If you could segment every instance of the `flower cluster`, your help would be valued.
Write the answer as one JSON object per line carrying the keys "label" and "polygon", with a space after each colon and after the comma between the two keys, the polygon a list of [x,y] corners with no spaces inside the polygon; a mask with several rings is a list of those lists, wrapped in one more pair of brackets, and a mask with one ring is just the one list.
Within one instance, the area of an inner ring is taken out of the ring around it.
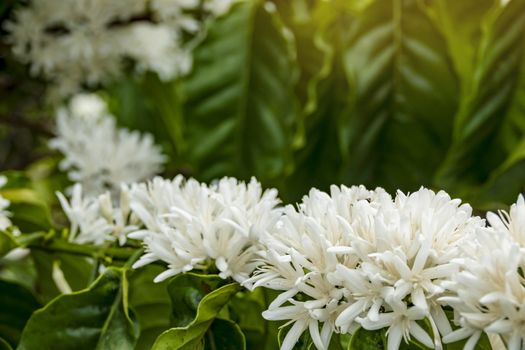
{"label": "flower cluster", "polygon": [[128,184],[149,179],[161,170],[165,159],[159,147],[155,145],[152,135],[117,128],[115,120],[107,111],[104,101],[94,94],[76,95],[72,100],[68,108],[63,108],[58,111],[56,132],[57,136],[50,141],[50,147],[59,151],[65,156],[60,165],[61,169],[68,171],[69,179],[82,184],[86,193],[91,196],[102,193],[106,190],[118,191],[121,183]]}
{"label": "flower cluster", "polygon": [[[10,202],[1,195],[0,196],[0,230],[5,230],[12,225],[12,224],[9,218],[10,214],[7,210],[10,204]],[[0,188],[2,188],[7,182],[7,178],[4,176],[0,176]]]}
{"label": "flower cluster", "polygon": [[343,333],[352,332],[359,327],[371,330],[388,328],[388,349],[398,349],[402,339],[408,340],[411,336],[432,349],[440,338],[432,339],[418,322],[429,319],[434,335],[450,333],[451,329],[438,298],[444,292],[440,284],[458,270],[458,265],[451,261],[460,256],[460,246],[473,237],[475,230],[484,223],[481,219],[471,216],[471,206],[460,204],[459,200],[453,200],[444,192],[435,193],[425,188],[408,196],[400,192],[393,199],[382,190],[368,191],[361,187],[332,187],[331,196],[313,189],[298,208],[288,207],[273,236],[267,237],[264,264],[253,276],[254,285],[284,291],[262,316],[270,320],[287,320],[294,323],[280,349],[291,349],[302,333],[308,329],[317,349],[328,349],[331,333],[335,331]]}
{"label": "flower cluster", "polygon": [[146,253],[134,264],[135,268],[160,260],[168,263],[168,269],[156,277],[155,281],[161,281],[171,276],[195,269],[217,271],[222,278],[230,277],[239,282],[245,281],[256,267],[255,255],[259,249],[259,237],[272,228],[280,216],[280,209],[276,208],[278,202],[276,190],[263,191],[260,184],[254,179],[248,183],[239,182],[232,178],[224,178],[208,186],[191,179],[185,181],[181,175],[172,180],[155,179],[148,183],[135,186],[131,192],[131,208],[144,224],[146,228],[133,233],[128,236],[145,241]]}
{"label": "flower cluster", "polygon": [[512,350],[522,349],[525,344],[525,200],[521,195],[509,212],[487,213],[488,227],[480,217],[472,216],[472,208],[442,191],[436,192],[423,188],[411,194],[398,193],[393,197],[380,188],[369,190],[362,186],[332,186],[329,194],[313,188],[300,204],[281,207],[275,189],[264,191],[254,178],[247,184],[232,178],[224,178],[209,185],[178,176],[170,181],[158,177],[148,182],[122,187],[120,203],[113,206],[110,193],[84,200],[80,184],[75,185],[70,203],[59,193],[59,198],[71,223],[70,238],[74,242],[99,244],[117,240],[123,245],[127,237],[143,241],[146,252],[134,265],[136,269],[156,261],[166,262],[168,268],[155,278],[156,282],[195,269],[233,279],[250,290],[261,287],[281,292],[262,314],[268,320],[282,321],[289,329],[281,345],[281,350],[291,350],[306,331],[317,349],[328,349],[334,333],[354,333],[359,327],[371,331],[385,330],[388,350],[398,350],[403,342],[414,340],[429,348],[443,349],[444,344],[466,339],[465,350],[475,349],[482,333],[497,335]]}
{"label": "flower cluster", "polygon": [[69,201],[62,193],[57,193],[61,205],[71,225],[69,233],[69,241],[81,244],[87,244],[102,245],[107,242],[118,241],[121,246],[126,243],[128,233],[137,231],[140,227],[140,223],[136,216],[132,213],[130,208],[129,189],[124,185],[122,185],[118,201],[113,200],[110,191],[98,196],[83,196],[81,184],[77,184],[73,187],[71,197]]}
{"label": "flower cluster", "polygon": [[29,6],[20,8],[16,13],[13,20],[6,24],[14,54],[22,61],[30,64],[32,74],[54,80],[61,95],[77,92],[83,85],[97,85],[117,76],[123,69],[128,60],[135,62],[137,69],[154,71],[162,79],[168,80],[188,72],[191,67],[191,53],[183,41],[184,31],[199,32],[203,22],[194,18],[195,14],[203,11],[208,15],[219,15],[228,10],[233,0],[192,0],[176,1],[154,0],[150,2],[145,0],[67,0],[61,1],[31,0]]}
{"label": "flower cluster", "polygon": [[513,350],[519,350],[525,347],[525,261],[525,199],[520,195],[517,202],[511,206],[510,213],[501,211],[499,216],[493,213],[488,213],[487,218],[491,227],[479,230],[476,240],[465,246],[464,257],[461,261],[462,269],[445,285],[451,294],[440,299],[454,308],[456,322],[460,328],[444,337],[444,342],[454,342],[468,337],[465,349],[475,349],[482,332],[500,335],[507,344],[507,348]]}

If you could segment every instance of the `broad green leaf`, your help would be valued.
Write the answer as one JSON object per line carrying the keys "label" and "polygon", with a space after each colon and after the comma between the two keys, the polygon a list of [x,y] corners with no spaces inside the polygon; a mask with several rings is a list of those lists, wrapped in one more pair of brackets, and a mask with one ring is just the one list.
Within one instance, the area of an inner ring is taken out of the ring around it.
{"label": "broad green leaf", "polygon": [[257,0],[237,4],[229,14],[212,22],[207,31],[207,38],[194,50],[194,69],[184,82],[183,93],[185,100],[183,107],[186,155],[199,177],[208,180],[225,175],[231,175],[244,178],[254,175],[264,182],[277,181],[292,170],[293,166],[291,150],[295,131],[297,104],[294,95],[294,86],[296,75],[291,41],[271,3]]}
{"label": "broad green leaf", "polygon": [[192,273],[177,275],[168,283],[168,293],[171,299],[172,311],[172,325],[176,327],[184,327],[192,323],[197,315],[200,302],[206,295],[227,283],[217,275],[204,275]]}
{"label": "broad green leaf", "polygon": [[20,338],[23,328],[33,312],[40,306],[31,292],[19,285],[6,281],[0,280],[0,349],[2,349],[2,339],[12,347],[16,347]]}
{"label": "broad green leaf", "polygon": [[0,257],[3,257],[13,249],[18,247],[19,246],[14,237],[10,234],[8,232],[0,231]]}
{"label": "broad green leaf", "polygon": [[135,350],[150,350],[155,340],[161,333],[170,328],[171,305],[169,295],[167,291],[167,281],[160,283],[153,283],[153,278],[163,271],[162,266],[152,265],[148,265],[132,272],[129,277],[129,305],[135,313],[140,326],[140,335]]}
{"label": "broad green leaf", "polygon": [[[314,346],[309,333],[306,329],[301,335],[297,341],[293,348],[293,350],[308,350],[315,349],[315,346]],[[289,326],[279,328],[278,336],[278,340],[279,346],[280,347],[285,339],[292,325],[287,325]]]}
{"label": "broad green leaf", "polygon": [[41,230],[47,231],[52,225],[52,223],[49,209],[47,205],[35,190],[31,188],[32,184],[24,175],[16,172],[8,173],[8,184],[0,190],[0,195],[10,201],[9,211],[13,214],[11,220],[15,226],[19,227],[22,232],[33,232]]}
{"label": "broad green leaf", "polygon": [[436,0],[425,3],[427,10],[445,36],[448,50],[453,61],[455,68],[463,83],[462,88],[464,92],[468,91],[472,88],[470,79],[476,66],[476,54],[479,48],[480,40],[482,36],[482,28],[481,24],[484,20],[496,6],[500,6],[499,1],[491,0],[463,1],[451,0]]}
{"label": "broad green leaf", "polygon": [[[201,276],[193,274],[179,275],[173,279],[168,287],[171,299],[175,318],[175,324],[185,324],[187,325],[171,329],[161,334],[154,343],[152,349],[159,350],[173,350],[178,349],[183,350],[204,349],[205,337],[211,325],[221,311],[231,299],[242,288],[236,283],[232,283],[224,285],[214,290],[210,288],[218,285],[217,276]],[[188,323],[188,315],[195,315],[193,319]],[[178,287],[179,283],[186,287]],[[193,308],[197,306],[196,314]],[[182,303],[176,304],[177,300]]]}
{"label": "broad green leaf", "polygon": [[461,106],[456,118],[454,127],[453,142],[448,151],[446,159],[440,167],[436,177],[436,182],[439,186],[454,190],[460,195],[470,191],[469,187],[479,185],[487,179],[491,171],[501,163],[505,156],[504,152],[498,144],[497,135],[510,108],[519,78],[523,56],[525,21],[525,2],[518,0],[513,0],[505,7],[491,13],[489,17],[483,22],[483,32],[474,73],[471,77],[473,89],[462,96]]}
{"label": "broad green leaf", "polygon": [[0,350],[12,350],[12,348],[8,342],[7,344],[7,341],[1,338],[0,339]]}
{"label": "broad green leaf", "polygon": [[247,348],[251,350],[261,350],[271,346],[275,348],[278,344],[271,344],[273,340],[268,329],[269,323],[262,318],[262,314],[264,308],[260,301],[263,293],[262,288],[258,288],[253,292],[242,292],[237,294],[228,305],[230,318],[238,324],[246,339]]}
{"label": "broad green leaf", "polygon": [[360,328],[352,335],[348,348],[348,350],[377,350],[386,349],[386,345],[384,342],[384,335],[382,330],[374,331],[370,331]]}
{"label": "broad green leaf", "polygon": [[32,315],[24,330],[18,349],[23,350],[28,349],[90,349],[133,349],[138,336],[138,330],[127,309],[126,270],[113,268],[108,268],[88,289],[68,295],[62,295],[55,299]]}
{"label": "broad green leaf", "polygon": [[503,163],[492,170],[488,179],[483,185],[471,191],[466,195],[465,199],[472,203],[478,209],[492,210],[505,207],[516,201],[518,194],[525,192],[525,59],[523,59],[519,85],[516,91],[512,105],[508,115],[501,128],[498,138],[502,148],[507,155]]}
{"label": "broad green leaf", "polygon": [[45,236],[45,232],[38,232],[30,234],[16,234],[12,232],[8,229],[7,231],[0,231],[0,258],[4,256],[12,250],[12,249],[25,247],[31,243],[40,239]]}
{"label": "broad green leaf", "polygon": [[205,347],[206,350],[243,350],[247,349],[244,335],[240,327],[236,323],[229,320],[217,318],[213,322],[207,335],[207,341]]}
{"label": "broad green leaf", "polygon": [[46,303],[62,293],[57,287],[53,278],[53,264],[56,262],[62,271],[67,282],[73,291],[77,291],[87,288],[95,275],[94,271],[95,267],[94,261],[86,257],[60,253],[54,253],[33,249],[31,253],[37,273],[35,284],[36,293],[41,302]]}
{"label": "broad green leaf", "polygon": [[338,7],[334,8],[334,3],[318,2],[313,10],[308,21],[300,26],[292,27],[297,36],[298,60],[301,67],[300,94],[303,100],[302,125],[305,140],[301,143],[302,147],[295,152],[296,168],[281,192],[285,200],[293,202],[299,200],[308,188],[314,187],[327,190],[331,184],[340,182],[340,169],[343,163],[343,157],[347,156],[346,136],[343,129],[339,127],[341,120],[351,105],[351,92],[344,72],[341,53],[344,39],[345,29],[352,20],[344,11],[343,5],[337,3]]}
{"label": "broad green leaf", "polygon": [[340,123],[340,129],[345,130],[348,140],[348,164],[345,171],[345,182],[384,186],[388,189],[415,189],[422,185],[430,185],[432,176],[443,159],[444,151],[449,145],[454,116],[458,103],[457,99],[459,88],[458,80],[447,52],[446,44],[442,34],[418,2],[409,0],[387,0],[374,2],[351,24],[349,38],[345,45],[344,62],[353,97],[354,107],[348,118]]}

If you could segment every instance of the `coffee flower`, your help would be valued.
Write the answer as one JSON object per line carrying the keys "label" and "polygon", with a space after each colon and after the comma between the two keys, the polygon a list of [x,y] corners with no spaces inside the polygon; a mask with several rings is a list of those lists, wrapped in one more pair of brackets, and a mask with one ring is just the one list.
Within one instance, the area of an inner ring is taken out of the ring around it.
{"label": "coffee flower", "polygon": [[145,225],[145,229],[132,233],[128,237],[143,240],[146,252],[135,264],[135,268],[160,260],[168,264],[168,269],[156,277],[155,281],[161,281],[174,275],[195,269],[217,271],[222,278],[232,278],[239,282],[246,280],[256,266],[255,254],[259,249],[259,235],[272,229],[280,215],[280,209],[275,208],[279,202],[276,189],[263,191],[260,184],[254,179],[247,183],[240,182],[232,178],[224,178],[209,186],[192,179],[186,180],[180,175],[173,180],[165,180],[157,178],[146,184],[136,185],[132,190],[132,209]]}
{"label": "coffee flower", "polygon": [[[443,191],[437,193],[423,188],[409,196],[399,192],[393,201],[383,201],[379,209],[362,230],[348,230],[351,243],[346,254],[358,256],[361,260],[357,266],[341,263],[332,277],[342,283],[347,290],[346,305],[336,321],[336,325],[343,331],[351,328],[351,322],[356,322],[366,329],[373,330],[388,327],[388,350],[397,349],[403,339],[407,341],[412,337],[431,348],[440,343],[439,334],[448,334],[451,329],[438,298],[443,292],[442,283],[450,278],[459,268],[453,260],[461,256],[461,246],[472,239],[476,228],[483,227],[483,222],[480,218],[471,216],[472,210],[470,206],[450,197]],[[433,340],[416,321],[429,320],[434,334]],[[352,278],[357,275],[367,288],[360,287]],[[364,232],[367,236],[361,237]]]}
{"label": "coffee flower", "polygon": [[[6,209],[8,208],[10,204],[9,200],[5,199],[4,197],[0,195],[0,230],[5,230],[12,225],[11,220],[10,222],[9,216],[12,214]],[[4,176],[0,176],[0,188],[2,188],[7,182],[7,178]]]}
{"label": "coffee flower", "polygon": [[57,136],[50,141],[50,147],[59,151],[65,156],[60,165],[61,169],[67,171],[70,180],[82,184],[84,192],[90,196],[95,196],[107,190],[115,192],[119,190],[121,183],[129,184],[139,181],[147,180],[161,170],[165,159],[159,147],[154,144],[153,136],[117,127],[114,117],[108,113],[104,101],[94,94],[76,95],[72,100],[68,108],[63,108],[58,111],[56,132]]}
{"label": "coffee flower", "polygon": [[260,252],[263,264],[245,284],[254,287],[262,286],[271,289],[283,291],[262,315],[269,320],[280,320],[292,325],[281,346],[282,350],[292,349],[302,333],[308,330],[317,349],[327,349],[332,335],[336,328],[335,322],[343,307],[347,292],[343,285],[330,276],[336,271],[339,264],[343,263],[349,266],[358,266],[359,257],[341,254],[339,247],[345,247],[351,244],[349,233],[353,225],[358,226],[362,221],[368,222],[377,209],[379,202],[390,197],[382,190],[369,191],[362,187],[340,187],[332,186],[330,195],[313,188],[298,207],[287,206],[277,227],[272,234],[265,234],[263,240],[266,249]]}
{"label": "coffee flower", "polygon": [[491,227],[478,230],[475,241],[465,246],[466,256],[461,262],[462,269],[446,286],[451,295],[440,299],[453,307],[456,315],[456,322],[460,328],[444,337],[444,342],[453,342],[463,339],[468,338],[465,349],[474,349],[483,332],[500,335],[506,343],[508,349],[519,350],[525,348],[525,281],[523,275],[525,268],[524,244],[525,228],[525,202],[521,194],[516,203],[511,206],[509,213],[501,211],[499,216],[493,213],[487,215]]}
{"label": "coffee flower", "polygon": [[57,193],[61,205],[70,223],[69,240],[79,244],[88,244],[101,245],[107,242],[117,241],[121,246],[126,243],[128,233],[138,231],[140,223],[136,217],[131,213],[128,188],[122,185],[117,202],[113,200],[109,191],[96,197],[83,196],[82,187],[79,183],[73,187],[71,197],[69,201],[63,193]]}

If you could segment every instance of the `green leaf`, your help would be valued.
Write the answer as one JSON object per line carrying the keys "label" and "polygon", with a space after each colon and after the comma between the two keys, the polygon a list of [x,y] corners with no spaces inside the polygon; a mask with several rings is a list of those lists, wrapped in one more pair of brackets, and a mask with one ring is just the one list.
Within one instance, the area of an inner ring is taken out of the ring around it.
{"label": "green leaf", "polygon": [[386,345],[384,342],[384,333],[382,330],[372,331],[365,330],[364,328],[359,328],[352,336],[347,350],[377,350],[386,349]]}
{"label": "green leaf", "polygon": [[345,182],[385,186],[388,190],[402,189],[407,190],[416,189],[422,185],[430,185],[434,173],[443,160],[444,152],[450,142],[453,119],[458,103],[457,99],[459,86],[446,46],[445,39],[419,2],[410,0],[388,0],[374,2],[350,25],[349,38],[345,45],[344,62],[353,95],[354,107],[347,120],[343,120],[340,127],[345,131],[348,142],[348,163],[345,170]]}
{"label": "green leaf", "polygon": [[192,273],[177,275],[168,283],[168,293],[171,299],[172,311],[172,324],[176,327],[184,327],[190,324],[196,318],[200,302],[206,295],[227,283],[217,275],[204,275]]}
{"label": "green leaf", "polygon": [[[205,336],[213,322],[224,307],[241,288],[237,283],[232,283],[221,286],[213,291],[211,287],[216,287],[220,283],[217,276],[201,276],[194,274],[186,274],[177,276],[171,281],[168,287],[172,303],[175,318],[174,319],[175,324],[184,325],[169,330],[161,334],[154,343],[152,349],[161,350],[169,350],[182,349],[186,350],[195,349],[203,349],[205,340]],[[191,315],[195,315],[193,320],[188,319]]]}
{"label": "green leaf", "polygon": [[8,232],[0,231],[0,257],[4,256],[13,249],[18,247],[19,246],[14,237],[10,234]]}
{"label": "green leaf", "polygon": [[238,324],[246,339],[247,348],[251,350],[260,350],[265,349],[268,345],[274,348],[278,345],[276,344],[271,345],[272,341],[268,328],[269,323],[262,318],[262,312],[264,311],[264,307],[260,300],[263,298],[263,292],[261,287],[252,292],[241,292],[236,295],[228,305],[230,316],[230,318]]}
{"label": "green leaf", "polygon": [[88,289],[67,295],[62,295],[52,301],[47,305],[33,314],[24,330],[18,349],[80,349],[133,349],[138,336],[138,330],[127,309],[127,291],[126,270],[109,267]]}
{"label": "green leaf", "polygon": [[208,180],[225,175],[231,175],[244,178],[254,175],[262,181],[277,181],[293,169],[292,147],[295,130],[297,106],[293,91],[296,77],[291,40],[285,33],[277,13],[273,11],[271,5],[264,6],[264,1],[256,0],[237,4],[229,14],[211,23],[206,38],[194,52],[194,69],[184,82],[183,89],[185,100],[183,108],[187,157],[200,178]]}
{"label": "green leaf", "polygon": [[207,340],[205,348],[207,350],[246,350],[246,344],[244,335],[240,327],[234,322],[229,320],[217,318],[213,322],[207,335]]}
{"label": "green leaf", "polygon": [[436,183],[441,186],[453,190],[462,190],[458,195],[470,192],[470,187],[482,184],[488,177],[491,171],[500,164],[506,155],[498,144],[497,136],[508,112],[515,94],[523,58],[525,19],[525,2],[517,0],[491,13],[483,24],[483,32],[474,73],[470,78],[472,89],[462,96],[461,106],[455,120],[453,142],[443,163],[436,176]]}
{"label": "green leaf", "polygon": [[446,37],[447,46],[454,64],[455,68],[463,83],[462,90],[467,91],[471,89],[470,82],[471,78],[476,66],[476,56],[482,36],[482,29],[481,24],[494,8],[496,6],[500,6],[499,1],[491,0],[466,1],[448,0],[436,0],[429,2],[425,2],[428,12]]}
{"label": "green leaf", "polygon": [[346,26],[353,21],[344,11],[343,5],[337,2],[337,6],[332,2],[317,2],[308,21],[292,27],[296,37],[298,52],[298,59],[301,69],[301,73],[298,91],[303,100],[302,125],[305,140],[301,142],[302,147],[295,152],[296,166],[294,172],[288,180],[280,195],[288,202],[300,200],[307,188],[315,187],[326,191],[331,184],[340,182],[340,170],[348,151],[344,130],[340,127],[341,121],[352,105],[350,88],[344,72],[341,53],[343,49]]}
{"label": "green leaf", "polygon": [[16,248],[21,248],[25,247],[31,243],[40,239],[45,236],[45,232],[38,232],[30,234],[15,234],[8,229],[7,231],[0,231],[0,258],[4,256],[12,250]]}
{"label": "green leaf", "polygon": [[135,313],[140,326],[140,335],[135,350],[150,350],[155,340],[161,333],[170,328],[171,307],[169,295],[167,291],[167,281],[160,283],[153,283],[153,278],[163,271],[163,267],[155,265],[149,265],[133,271],[129,278],[130,282],[129,301],[130,306]]}
{"label": "green leaf", "polygon": [[40,306],[31,292],[20,285],[5,281],[0,280],[0,349],[2,349],[2,341],[10,346],[15,347],[19,341],[23,328],[33,312]]}
{"label": "green leaf", "polygon": [[[308,350],[313,349],[311,348],[316,346],[314,346],[309,333],[310,332],[306,331],[301,334],[301,335],[296,343],[293,348],[293,350]],[[282,344],[292,325],[287,325],[289,326],[279,328],[278,336],[278,340],[279,346],[280,348]]]}
{"label": "green leaf", "polygon": [[8,181],[8,185],[0,190],[0,195],[10,201],[9,210],[12,214],[11,222],[23,232],[33,232],[42,230],[47,231],[52,225],[52,223],[49,209],[47,205],[39,196],[37,192],[30,188],[12,188],[12,186]]}
{"label": "green leaf", "polygon": [[12,350],[12,348],[9,343],[6,343],[8,342],[1,338],[0,339],[0,350]]}
{"label": "green leaf", "polygon": [[62,293],[57,287],[53,279],[53,263],[57,262],[59,267],[62,271],[67,282],[73,291],[78,291],[86,288],[91,282],[93,278],[95,265],[93,261],[86,257],[59,253],[52,253],[33,249],[31,253],[36,269],[37,274],[35,284],[35,288],[40,301],[46,303]]}

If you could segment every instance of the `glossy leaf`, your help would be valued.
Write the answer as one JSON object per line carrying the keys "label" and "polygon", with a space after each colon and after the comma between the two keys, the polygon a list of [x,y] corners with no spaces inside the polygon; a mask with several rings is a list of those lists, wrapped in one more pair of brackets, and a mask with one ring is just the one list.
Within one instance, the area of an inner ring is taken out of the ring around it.
{"label": "glossy leaf", "polygon": [[[155,342],[152,348],[156,350],[195,349],[202,349],[205,343],[205,337],[213,321],[217,318],[219,313],[231,299],[241,288],[237,283],[232,283],[221,286],[217,289],[212,290],[210,287],[217,286],[219,282],[217,276],[201,276],[193,274],[188,274],[175,277],[170,283],[169,290],[175,317],[174,320],[175,324],[184,325],[169,330],[161,334]],[[193,321],[189,318],[194,315]],[[175,303],[178,301],[182,303]]]}
{"label": "glossy leaf", "polygon": [[164,270],[161,266],[153,265],[148,265],[132,272],[129,278],[130,287],[129,296],[129,303],[137,317],[140,327],[140,336],[137,342],[135,349],[140,350],[150,350],[155,340],[161,333],[170,328],[171,308],[170,298],[167,289],[167,281],[160,283],[153,283],[153,278]]}
{"label": "glossy leaf", "polygon": [[384,341],[384,335],[382,330],[374,331],[370,331],[360,328],[353,334],[348,346],[348,350],[377,350],[386,349],[386,345]]}
{"label": "glossy leaf", "polygon": [[510,108],[518,81],[523,57],[525,25],[525,2],[518,0],[512,1],[505,7],[500,7],[489,16],[483,24],[484,33],[478,54],[476,68],[471,78],[473,89],[463,96],[461,106],[455,120],[453,142],[448,151],[447,158],[441,166],[436,178],[437,184],[451,190],[461,185],[469,192],[468,186],[479,185],[488,179],[489,173],[505,159],[505,154],[498,145],[496,137]]}
{"label": "glossy leaf", "polygon": [[423,185],[430,185],[432,176],[442,160],[450,139],[454,116],[458,103],[457,99],[459,85],[447,49],[443,35],[417,1],[406,0],[375,1],[351,24],[349,38],[345,47],[344,62],[353,97],[354,107],[347,120],[343,120],[342,128],[347,130],[348,154],[345,182],[384,186],[388,189],[413,189]]}
{"label": "glossy leaf", "polygon": [[251,350],[260,350],[269,348],[274,348],[278,345],[272,342],[276,341],[268,328],[269,323],[262,318],[262,314],[264,308],[260,301],[263,299],[263,290],[259,288],[252,292],[238,293],[229,304],[228,307],[230,318],[238,324],[246,339],[247,348]]}
{"label": "glossy leaf", "polygon": [[25,328],[18,349],[80,349],[133,349],[138,336],[138,330],[127,309],[127,289],[125,270],[113,268],[108,268],[88,289],[68,295],[62,295],[55,299],[43,308],[37,311],[32,315]]}
{"label": "glossy leaf", "polygon": [[236,323],[229,320],[217,318],[213,322],[207,335],[207,340],[205,347],[206,350],[243,350],[247,349],[244,335],[240,327]]}
{"label": "glossy leaf", "polygon": [[194,68],[192,74],[185,80],[183,90],[185,101],[183,108],[186,150],[188,159],[201,178],[208,180],[225,175],[231,175],[243,178],[255,175],[262,181],[275,181],[292,170],[291,147],[293,143],[296,105],[294,94],[294,85],[296,78],[291,42],[271,4],[257,0],[237,4],[230,14],[220,18],[209,26],[206,39],[194,52]]}
{"label": "glossy leaf", "polygon": [[2,349],[2,340],[12,347],[16,347],[22,333],[23,328],[33,312],[40,306],[30,291],[19,285],[6,281],[0,280],[0,349]]}
{"label": "glossy leaf", "polygon": [[5,340],[1,338],[0,339],[0,350],[12,350],[12,348],[9,343]]}
{"label": "glossy leaf", "polygon": [[55,262],[62,271],[67,282],[73,291],[78,291],[86,288],[90,283],[94,275],[95,263],[87,257],[66,254],[45,252],[34,249],[31,253],[36,269],[37,274],[35,283],[35,287],[38,297],[41,302],[46,303],[62,293],[57,287],[53,278],[53,265]]}

